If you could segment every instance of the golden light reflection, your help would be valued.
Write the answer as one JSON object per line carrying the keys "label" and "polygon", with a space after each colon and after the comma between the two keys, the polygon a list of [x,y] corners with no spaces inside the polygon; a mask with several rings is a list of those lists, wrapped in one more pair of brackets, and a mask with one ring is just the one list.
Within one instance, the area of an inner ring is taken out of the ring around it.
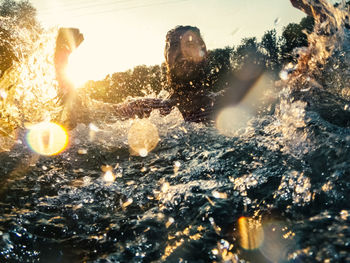
{"label": "golden light reflection", "polygon": [[115,180],[115,176],[112,171],[106,171],[104,175],[103,176],[104,181],[109,182],[114,182]]}
{"label": "golden light reflection", "polygon": [[[203,233],[205,229],[201,226],[195,228],[191,225],[187,227],[182,231],[178,231],[172,235],[168,235],[168,238],[167,245],[163,253],[162,259],[163,261],[167,261],[166,259],[171,255],[188,240],[198,240],[202,238],[204,233]],[[169,219],[166,224],[167,228],[176,221],[172,218],[169,218]]]}
{"label": "golden light reflection", "polygon": [[122,209],[124,210],[133,203],[133,199],[132,198],[128,198],[125,202],[121,203]]}
{"label": "golden light reflection", "polygon": [[94,141],[97,133],[98,133],[99,129],[99,128],[92,123],[90,123],[89,126],[89,139],[90,141]]}
{"label": "golden light reflection", "polygon": [[[55,78],[55,71],[53,65],[53,55],[55,48],[55,37],[58,30],[52,29],[41,33],[40,36],[31,30],[21,31],[17,32],[21,40],[19,43],[12,47],[14,50],[18,50],[19,54],[27,54],[25,55],[19,55],[18,60],[13,66],[6,71],[0,80],[0,110],[3,117],[1,122],[5,121],[17,128],[22,124],[21,116],[25,116],[25,120],[30,120],[34,123],[39,122],[44,119],[56,119],[59,114],[60,108],[57,104],[56,95],[57,97],[57,82]],[[1,128],[3,128],[3,123],[1,123]]]}
{"label": "golden light reflection", "polygon": [[1,136],[0,134],[0,152],[3,152],[10,151],[14,144],[15,144],[15,140],[12,138],[8,136]]}
{"label": "golden light reflection", "polygon": [[5,121],[0,121],[0,152],[9,151],[10,151],[13,146],[16,142],[17,138],[17,130],[8,123]]}
{"label": "golden light reflection", "polygon": [[31,126],[28,128],[29,130],[26,137],[27,142],[31,149],[38,154],[50,156],[59,154],[66,149],[68,145],[69,139],[68,135],[65,129],[61,126],[55,123],[51,122],[43,122]]}
{"label": "golden light reflection", "polygon": [[264,234],[262,226],[260,222],[259,221],[252,218],[245,217],[241,217],[238,221],[238,230],[240,239],[240,243],[241,247],[247,250],[254,250],[259,248],[262,244],[264,240]]}
{"label": "golden light reflection", "polygon": [[[108,165],[104,165],[100,167],[103,172],[102,179],[108,184],[113,183],[116,179],[117,178],[121,178],[122,176],[122,174],[120,173],[114,173],[113,170],[114,170],[112,166]],[[115,168],[116,170],[119,167],[118,164],[117,164]]]}
{"label": "golden light reflection", "polygon": [[159,136],[157,127],[153,124],[147,119],[143,119],[139,120],[135,120],[129,131],[128,136],[128,142],[130,149],[132,155],[138,155],[142,157],[146,157],[150,151],[152,151],[157,145],[159,141]]}
{"label": "golden light reflection", "polygon": [[287,226],[285,222],[281,221],[265,220],[248,217],[239,218],[237,227],[239,240],[241,247],[248,252],[254,250],[258,249],[261,254],[267,259],[272,262],[284,262],[288,257],[288,250],[296,244],[295,237],[295,233]]}

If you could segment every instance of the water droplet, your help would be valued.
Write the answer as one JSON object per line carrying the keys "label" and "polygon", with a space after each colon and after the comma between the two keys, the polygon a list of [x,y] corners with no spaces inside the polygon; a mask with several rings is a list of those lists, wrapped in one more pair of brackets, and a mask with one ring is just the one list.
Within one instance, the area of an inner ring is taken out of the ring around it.
{"label": "water droplet", "polygon": [[280,23],[281,19],[279,17],[274,20],[274,25],[276,26]]}
{"label": "water droplet", "polygon": [[115,181],[115,177],[113,173],[111,172],[113,171],[106,171],[103,177],[104,181],[109,182],[113,182]]}
{"label": "water droplet", "polygon": [[148,153],[147,149],[143,148],[139,150],[139,155],[142,157],[147,157]]}
{"label": "water droplet", "polygon": [[78,152],[78,154],[82,155],[86,155],[87,154],[87,150],[85,149],[79,149]]}

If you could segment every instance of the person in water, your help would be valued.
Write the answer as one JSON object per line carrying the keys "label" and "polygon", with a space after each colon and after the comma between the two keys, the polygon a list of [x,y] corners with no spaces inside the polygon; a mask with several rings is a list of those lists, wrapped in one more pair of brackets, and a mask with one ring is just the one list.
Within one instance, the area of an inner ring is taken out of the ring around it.
{"label": "person in water", "polygon": [[167,77],[169,86],[172,93],[169,98],[165,100],[153,99],[145,99],[137,100],[124,104],[118,105],[115,110],[120,116],[130,118],[136,115],[139,117],[147,117],[153,109],[159,109],[162,114],[170,113],[173,107],[177,107],[183,115],[184,120],[189,121],[194,121],[198,122],[207,120],[211,108],[214,104],[214,100],[209,94],[206,84],[207,70],[207,51],[206,46],[201,36],[198,28],[190,26],[179,26],[167,32],[165,50],[164,54],[167,68]]}
{"label": "person in water", "polygon": [[[254,84],[262,73],[262,70],[257,66],[248,64],[235,74],[232,73],[232,77],[226,80],[228,84],[225,90],[218,92],[213,92],[213,82],[209,77],[211,69],[209,65],[207,48],[198,28],[191,26],[178,26],[168,32],[166,36],[166,42],[164,54],[167,68],[167,78],[171,93],[169,99],[156,99],[152,98],[134,99],[120,104],[110,105],[114,115],[121,119],[125,119],[137,117],[141,118],[148,117],[153,110],[158,109],[161,114],[165,115],[170,113],[174,107],[177,107],[182,114],[185,121],[196,122],[208,122],[215,120],[216,116],[220,109],[229,105],[238,104]],[[69,80],[65,77],[64,70],[67,64],[69,54],[83,41],[83,37],[78,29],[66,28],[59,30],[56,43],[55,61],[56,77],[59,84],[59,91],[60,101],[64,104],[69,104],[68,108],[72,108],[68,114],[71,114],[71,123],[77,122],[77,118],[73,116],[77,112],[72,109],[81,104],[81,100],[75,96],[73,86]],[[74,101],[72,106],[68,101]],[[91,118],[92,114],[86,114],[91,116],[85,116]],[[87,117],[85,123],[90,121]]]}
{"label": "person in water", "polygon": [[[166,100],[156,99],[139,99],[115,106],[115,113],[122,118],[143,117],[147,117],[153,109],[159,109],[160,113],[164,115],[170,113],[173,108],[177,107],[181,113],[185,121],[196,122],[203,122],[208,123],[215,119],[220,109],[229,105],[233,105],[239,103],[254,84],[262,73],[261,68],[255,65],[249,64],[245,65],[241,70],[230,76],[227,80],[228,86],[220,92],[214,92],[213,87],[213,82],[209,76],[211,69],[209,65],[208,54],[207,48],[198,28],[191,26],[178,26],[168,32],[166,36],[166,43],[164,52],[167,69],[167,78],[171,93],[170,97]],[[247,76],[245,78],[237,77],[238,75],[243,76]]]}
{"label": "person in water", "polygon": [[[202,37],[198,28],[190,26],[178,26],[168,32],[166,36],[165,57],[168,82],[172,92],[168,99],[152,99],[148,98],[140,99],[136,99],[120,104],[111,105],[110,110],[113,111],[113,115],[122,119],[133,118],[137,115],[139,118],[148,117],[152,110],[158,109],[162,115],[169,114],[174,107],[178,108],[186,121],[201,122],[206,122],[217,119],[215,118],[222,108],[240,103],[253,86],[263,72],[261,67],[253,63],[245,65],[242,69],[232,74],[228,80],[228,84],[222,92],[216,93],[213,92],[212,82],[208,78],[208,74],[210,70],[208,59],[208,52]],[[316,0],[312,5],[306,0],[290,0],[293,6],[302,10],[308,15],[313,16],[320,26],[316,33],[325,35],[325,37],[331,37],[330,33],[323,33],[325,29],[322,22],[330,20],[336,23],[337,19],[328,19],[332,13],[333,7],[324,1]],[[62,76],[60,67],[66,63],[68,55],[72,49],[56,48],[55,63],[58,82],[65,101],[71,92],[70,84]],[[313,62],[309,57],[312,51],[312,45],[307,49],[311,50],[299,59],[298,69],[293,74],[300,74],[308,69]],[[73,38],[76,43],[80,43],[83,38],[74,29]],[[64,42],[60,38],[64,39],[67,35],[62,30],[57,39],[57,46]],[[345,15],[346,21],[344,26],[348,29],[348,17]],[[300,78],[291,78],[299,81]],[[335,24],[333,27],[337,28]]]}

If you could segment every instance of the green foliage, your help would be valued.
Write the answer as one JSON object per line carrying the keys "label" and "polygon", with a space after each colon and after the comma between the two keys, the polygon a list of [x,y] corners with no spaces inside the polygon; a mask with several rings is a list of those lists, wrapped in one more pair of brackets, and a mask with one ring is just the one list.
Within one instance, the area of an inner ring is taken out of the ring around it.
{"label": "green foliage", "polygon": [[111,103],[118,103],[124,101],[128,97],[137,97],[159,93],[165,85],[164,80],[165,78],[161,66],[157,65],[148,67],[144,65],[136,66],[133,70],[129,70],[124,72],[120,72],[109,75],[102,81],[90,81],[85,86],[86,91],[90,94],[92,98]]}
{"label": "green foliage", "polygon": [[280,69],[280,55],[279,57],[280,51],[280,47],[278,44],[277,33],[275,29],[274,30],[270,30],[266,32],[264,34],[260,43],[260,46],[264,55],[265,64],[266,68],[270,70],[271,71],[279,71]]}
{"label": "green foliage", "polygon": [[299,24],[291,23],[285,27],[282,34],[282,38],[280,39],[281,53],[282,62],[287,62],[293,60],[294,55],[293,54],[293,50],[297,47],[307,47],[308,45],[307,35],[304,33],[308,33],[312,32],[314,25],[314,19],[311,17],[304,17]]}
{"label": "green foliage", "polygon": [[[285,27],[280,38],[275,29],[266,31],[260,42],[254,37],[248,38],[244,38],[237,47],[226,47],[222,49],[216,49],[208,51],[208,77],[206,82],[210,85],[212,92],[227,86],[228,80],[232,79],[232,74],[243,67],[246,63],[256,65],[273,74],[277,78],[279,72],[285,63],[292,61],[294,57],[293,50],[297,47],[308,46],[306,33],[312,32],[314,24],[314,19],[310,17],[306,17],[301,20],[299,24],[293,23]],[[128,96],[133,97],[137,97],[152,94],[157,94],[163,89],[167,90],[166,75],[166,68],[164,63],[160,66],[152,66],[148,67],[144,65],[138,66],[131,70],[126,71],[113,74],[100,81],[90,81],[85,85],[85,89],[92,98],[106,102],[117,103],[124,101]]]}
{"label": "green foliage", "polygon": [[231,60],[232,55],[235,49],[230,47],[226,47],[222,49],[215,49],[208,52],[208,58],[209,76],[206,82],[211,84],[212,91],[216,91],[226,86],[227,80],[231,75],[233,70]]}
{"label": "green foliage", "polygon": [[235,49],[231,58],[231,62],[233,67],[233,69],[237,70],[241,68],[244,64],[249,63],[256,64],[260,65],[262,61],[263,56],[260,50],[258,41],[257,41],[256,37],[252,37],[250,38],[246,38],[242,39],[241,44]]}

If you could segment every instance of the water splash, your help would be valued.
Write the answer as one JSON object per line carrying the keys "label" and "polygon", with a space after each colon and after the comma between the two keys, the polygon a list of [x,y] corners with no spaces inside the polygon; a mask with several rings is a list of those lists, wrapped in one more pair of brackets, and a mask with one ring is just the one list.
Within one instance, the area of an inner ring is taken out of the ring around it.
{"label": "water splash", "polygon": [[[55,44],[56,30],[46,31],[41,33],[25,31],[16,27],[11,29],[21,35],[19,41],[14,43],[13,49],[18,51],[22,50],[18,56],[18,61],[10,68],[6,71],[0,80],[0,86],[3,87],[2,93],[7,94],[0,99],[0,114],[2,118],[0,129],[9,130],[8,125],[14,130],[19,127],[24,127],[25,123],[36,123],[48,120],[53,120],[57,119],[61,109],[54,100],[57,95],[57,86],[53,64],[53,55]],[[33,40],[33,34],[41,36]],[[9,141],[13,138],[8,137]]]}
{"label": "water splash", "polygon": [[[273,114],[252,117],[243,132],[224,136],[215,128],[199,124],[185,123],[177,109],[164,118],[159,112],[152,112],[149,119],[157,128],[160,140],[152,153],[143,158],[129,155],[128,132],[133,121],[108,120],[78,125],[71,133],[71,147],[59,156],[30,158],[25,150],[25,146],[18,145],[1,160],[5,163],[0,170],[8,184],[0,189],[3,198],[0,204],[0,257],[17,262],[51,260],[53,253],[60,261],[79,262],[82,258],[97,262],[185,261],[280,262],[348,261],[349,236],[349,157],[350,134],[347,126],[338,125],[322,116],[325,96],[332,111],[339,105],[344,109],[345,103],[337,98],[346,98],[345,85],[349,73],[340,66],[348,64],[347,31],[333,31],[340,36],[326,35],[322,33],[342,23],[321,21],[316,27],[320,30],[309,35],[326,42],[322,44],[314,43],[303,52],[301,59],[282,83],[284,88]],[[331,50],[321,51],[336,40],[342,40]],[[327,7],[322,0],[315,4]],[[2,95],[2,99],[8,99],[9,95]]]}

